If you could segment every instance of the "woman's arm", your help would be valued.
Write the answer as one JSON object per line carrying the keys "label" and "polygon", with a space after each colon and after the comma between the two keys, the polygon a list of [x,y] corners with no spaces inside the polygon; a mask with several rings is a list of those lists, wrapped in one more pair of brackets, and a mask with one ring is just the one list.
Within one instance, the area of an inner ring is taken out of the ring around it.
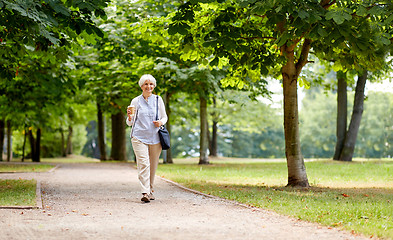
{"label": "woman's arm", "polygon": [[162,98],[160,97],[159,96],[159,100],[158,102],[159,106],[158,107],[160,119],[159,120],[161,123],[161,125],[167,124],[166,123],[168,119],[165,108],[165,105]]}
{"label": "woman's arm", "polygon": [[[129,115],[127,113],[126,123],[128,126],[132,126],[134,122],[135,116],[135,114]],[[137,97],[135,98],[131,101],[130,106],[136,107],[135,108],[135,112],[136,114],[137,104],[138,102]]]}

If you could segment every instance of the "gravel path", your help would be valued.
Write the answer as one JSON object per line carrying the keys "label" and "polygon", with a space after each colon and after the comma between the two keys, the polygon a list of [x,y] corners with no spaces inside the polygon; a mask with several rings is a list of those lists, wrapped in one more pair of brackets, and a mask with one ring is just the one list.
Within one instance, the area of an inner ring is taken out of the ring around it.
{"label": "gravel path", "polygon": [[122,164],[98,163],[96,164],[62,164],[55,171],[47,173],[21,174],[0,174],[0,178],[35,178],[40,180],[42,193],[43,209],[0,209],[0,239],[143,239],[241,239],[301,239],[364,240],[369,238],[353,235],[347,232],[328,228],[282,216],[269,211],[248,208],[232,202],[189,192],[157,177],[155,200],[146,204],[141,202],[136,170],[130,164]]}

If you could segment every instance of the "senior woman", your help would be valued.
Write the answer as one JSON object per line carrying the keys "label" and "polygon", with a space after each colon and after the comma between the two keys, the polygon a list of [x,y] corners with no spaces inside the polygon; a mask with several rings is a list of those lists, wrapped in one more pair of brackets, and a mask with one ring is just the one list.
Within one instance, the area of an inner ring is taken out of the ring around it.
{"label": "senior woman", "polygon": [[[159,127],[163,125],[167,122],[167,117],[164,103],[161,97],[153,94],[153,91],[156,86],[156,79],[150,74],[142,75],[139,81],[139,85],[142,90],[142,94],[132,99],[130,106],[127,109],[127,117],[126,121],[127,125],[132,127],[130,135],[133,149],[137,160],[138,177],[140,183],[142,196],[141,201],[146,203],[156,198],[153,195],[153,187],[155,174],[158,164],[160,154],[162,150],[158,133]],[[156,118],[158,115],[158,121]]]}

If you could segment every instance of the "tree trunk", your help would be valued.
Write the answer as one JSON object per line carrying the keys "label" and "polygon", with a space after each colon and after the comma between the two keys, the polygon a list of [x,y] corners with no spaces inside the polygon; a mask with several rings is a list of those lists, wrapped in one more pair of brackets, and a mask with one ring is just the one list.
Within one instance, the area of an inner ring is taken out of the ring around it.
{"label": "tree trunk", "polygon": [[337,73],[338,86],[337,91],[337,114],[336,131],[336,135],[337,139],[334,156],[333,159],[335,160],[339,160],[343,147],[346,133],[347,129],[347,81],[345,73],[341,71]]}
{"label": "tree trunk", "polygon": [[26,140],[28,133],[26,130],[26,125],[25,123],[24,135],[24,139],[22,149],[22,157],[21,161],[24,162],[25,158],[25,152]]}
{"label": "tree trunk", "polygon": [[355,93],[353,110],[349,127],[345,137],[344,145],[339,159],[341,161],[352,161],[352,159],[355,147],[358,132],[360,125],[361,120],[364,107],[364,101],[365,93],[364,95],[365,86],[367,79],[368,73],[366,70],[362,75],[358,75],[358,79]]}
{"label": "tree trunk", "polygon": [[40,162],[40,150],[41,134],[41,129],[39,128],[37,129],[36,144],[36,152],[35,150],[36,155],[33,160],[35,162]]}
{"label": "tree trunk", "polygon": [[70,127],[69,125],[68,130],[67,145],[65,153],[67,154],[65,155],[69,155],[72,154],[72,141],[73,129],[71,125]]}
{"label": "tree trunk", "polygon": [[5,121],[2,119],[0,119],[0,161],[3,161],[3,149],[4,145],[5,131]]}
{"label": "tree trunk", "polygon": [[11,142],[12,138],[12,129],[10,120],[8,120],[7,123],[7,160],[8,162],[12,160],[12,140]]}
{"label": "tree trunk", "polygon": [[[216,115],[218,114],[214,113],[212,115],[212,134],[211,139],[209,135],[209,151],[210,151],[209,155],[213,157],[217,157],[217,129],[218,131],[217,125],[218,123],[216,119],[217,119]],[[214,97],[213,100],[214,110],[216,106],[216,101]]]}
{"label": "tree trunk", "polygon": [[65,142],[64,137],[64,133],[62,128],[60,128],[61,140],[61,155],[64,157],[66,157]]}
{"label": "tree trunk", "polygon": [[97,101],[97,113],[98,131],[98,145],[100,153],[100,160],[107,160],[106,152],[105,135],[105,123],[102,110],[100,105]]}
{"label": "tree trunk", "polygon": [[204,97],[200,96],[200,153],[199,164],[209,164],[208,155],[207,156],[208,144],[208,137],[207,130],[208,132],[207,125],[207,101]]}
{"label": "tree trunk", "polygon": [[[167,115],[168,119],[166,125],[167,131],[168,129],[169,134],[171,134],[171,127],[170,120],[171,112],[170,103],[170,99],[172,94],[168,93],[166,93],[165,96],[165,102]],[[173,159],[171,149],[170,147],[168,150],[164,151],[164,154],[166,151],[166,159],[165,163],[173,164]]]}
{"label": "tree trunk", "polygon": [[28,133],[30,145],[30,149],[31,153],[30,154],[32,159],[34,158],[35,154],[36,147],[35,146],[36,143],[35,140],[33,133],[33,131],[31,130],[29,130]]}
{"label": "tree trunk", "polygon": [[299,133],[298,110],[297,85],[297,81],[300,70],[295,66],[294,53],[295,52],[286,50],[287,58],[287,63],[282,67],[284,103],[284,121],[285,143],[285,151],[287,160],[288,176],[288,182],[287,186],[292,186],[309,187],[309,184],[306,172],[303,156],[301,152]]}
{"label": "tree trunk", "polygon": [[210,149],[210,156],[217,157],[217,148],[218,150],[217,143],[217,134],[218,128],[217,126],[218,122],[213,120],[212,131],[212,135]]}
{"label": "tree trunk", "polygon": [[31,149],[31,153],[32,161],[35,162],[40,162],[40,147],[41,133],[41,129],[37,129],[36,139],[34,138],[33,131],[31,130],[29,130],[29,138]]}
{"label": "tree trunk", "polygon": [[111,116],[112,124],[112,144],[111,159],[114,160],[127,160],[126,153],[126,139],[125,134],[126,130],[124,122],[124,116],[123,112],[119,111],[118,113]]}

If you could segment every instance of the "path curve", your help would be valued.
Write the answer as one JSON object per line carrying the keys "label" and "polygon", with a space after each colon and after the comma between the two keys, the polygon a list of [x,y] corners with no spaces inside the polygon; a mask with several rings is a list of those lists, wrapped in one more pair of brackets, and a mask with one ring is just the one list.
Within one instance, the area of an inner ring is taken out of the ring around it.
{"label": "path curve", "polygon": [[140,202],[139,184],[137,180],[137,171],[128,163],[91,163],[89,164],[61,164],[55,171],[47,173],[23,174],[2,174],[0,178],[36,178],[41,182],[43,209],[22,210],[18,209],[0,209],[0,239],[142,239],[201,239],[205,240],[210,239],[266,239],[333,240],[364,240],[369,238],[353,235],[345,231],[323,227],[317,224],[301,221],[261,209],[248,208],[232,202],[218,198],[213,198],[188,191],[161,179],[157,178],[155,195],[157,199],[147,204]]}

